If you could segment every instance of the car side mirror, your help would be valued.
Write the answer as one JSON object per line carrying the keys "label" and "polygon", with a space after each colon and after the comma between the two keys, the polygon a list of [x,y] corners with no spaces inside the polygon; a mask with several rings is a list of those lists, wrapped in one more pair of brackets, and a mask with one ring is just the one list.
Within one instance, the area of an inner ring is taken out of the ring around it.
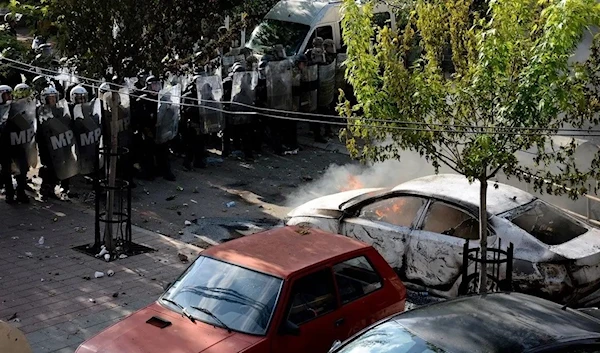
{"label": "car side mirror", "polygon": [[339,347],[343,344],[342,343],[340,340],[335,340],[332,345],[328,353],[332,353],[333,352]]}
{"label": "car side mirror", "polygon": [[282,325],[279,331],[280,334],[282,335],[299,336],[300,334],[300,330],[299,326],[288,320],[286,320]]}

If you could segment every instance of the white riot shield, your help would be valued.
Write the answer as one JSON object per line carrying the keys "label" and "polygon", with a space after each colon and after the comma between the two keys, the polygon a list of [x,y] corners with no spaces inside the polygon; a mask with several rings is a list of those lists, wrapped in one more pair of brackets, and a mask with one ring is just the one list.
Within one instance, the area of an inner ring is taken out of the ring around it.
{"label": "white riot shield", "polygon": [[345,71],[346,69],[345,62],[347,58],[347,54],[345,53],[341,53],[337,55],[336,64],[336,69],[335,80],[336,82],[335,87],[337,92],[340,89],[344,90],[346,87]]}
{"label": "white riot shield", "polygon": [[162,144],[172,140],[177,136],[180,117],[181,89],[181,85],[177,84],[176,85],[163,88],[158,95],[159,99],[156,128],[156,144]]}
{"label": "white riot shield", "polygon": [[75,136],[70,126],[66,124],[70,119],[68,108],[66,105],[57,105],[56,109],[46,106],[40,107],[38,114],[39,121],[38,132],[38,141],[43,164],[46,164],[53,172],[58,180],[64,180],[72,177],[78,174],[78,167],[76,149]]}
{"label": "white riot shield", "polygon": [[14,164],[16,172],[21,173],[27,173],[30,167],[35,168],[38,162],[38,150],[35,136],[37,131],[36,108],[36,101],[32,98],[25,98],[13,101],[10,107],[10,112],[5,127],[6,136],[10,139],[10,154]]}
{"label": "white riot shield", "polygon": [[238,62],[244,65],[246,64],[245,56],[242,54],[238,55],[226,55],[222,57],[221,66],[221,76],[223,77],[227,77],[229,73],[229,71],[233,65],[234,63]]}
{"label": "white riot shield", "polygon": [[288,60],[269,62],[265,70],[267,91],[267,104],[269,108],[287,111],[291,111],[293,106],[292,99],[292,66],[290,60]]}
{"label": "white riot shield", "polygon": [[212,76],[202,76],[196,81],[200,110],[200,115],[203,122],[203,134],[210,134],[224,130],[225,124],[222,112],[222,102],[223,93],[222,82],[219,76],[214,75]]}
{"label": "white riot shield", "polygon": [[336,63],[335,59],[332,63],[325,65],[318,65],[319,82],[318,95],[318,107],[329,107],[332,103],[334,99],[335,86],[336,70]]}
{"label": "white riot shield", "polygon": [[313,112],[317,110],[318,106],[318,65],[311,65],[305,67],[302,71],[301,81],[302,89],[300,107],[300,111],[305,112]]}
{"label": "white riot shield", "polygon": [[[99,153],[99,149],[103,146],[102,133],[102,120],[101,103],[99,99],[93,99],[91,102],[75,105],[73,109],[73,130],[75,137],[79,171],[82,174],[87,175],[95,172],[96,159]],[[102,167],[103,162],[101,159],[99,167]]]}
{"label": "white riot shield", "polygon": [[241,114],[241,112],[247,112],[252,111],[256,97],[256,89],[258,82],[258,72],[254,71],[249,71],[245,72],[238,72],[233,75],[232,90],[232,97],[231,102],[240,104],[231,104],[231,112],[237,112],[237,114],[233,114],[228,122],[234,125],[247,124],[251,122],[252,116],[249,114]]}

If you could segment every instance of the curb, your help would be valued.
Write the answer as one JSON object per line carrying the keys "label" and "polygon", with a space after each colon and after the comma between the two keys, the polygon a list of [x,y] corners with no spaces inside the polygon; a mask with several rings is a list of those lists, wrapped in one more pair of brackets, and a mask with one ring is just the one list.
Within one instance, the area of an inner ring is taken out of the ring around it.
{"label": "curb", "polygon": [[298,143],[302,146],[304,146],[322,150],[334,153],[344,154],[345,155],[350,156],[350,155],[346,147],[340,143],[334,142],[332,141],[325,144],[315,142],[310,138],[298,136]]}

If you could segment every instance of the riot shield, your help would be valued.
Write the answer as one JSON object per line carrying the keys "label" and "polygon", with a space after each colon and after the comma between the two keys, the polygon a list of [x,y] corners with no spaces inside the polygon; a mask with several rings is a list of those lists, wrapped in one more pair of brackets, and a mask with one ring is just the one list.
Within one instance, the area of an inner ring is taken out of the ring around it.
{"label": "riot shield", "polygon": [[158,94],[159,99],[156,128],[156,144],[162,144],[172,140],[177,136],[180,117],[181,87],[178,83],[177,85],[164,87]]}
{"label": "riot shield", "polygon": [[[93,99],[91,102],[75,105],[73,109],[73,130],[75,137],[77,157],[79,172],[85,175],[95,172],[96,159],[103,142],[102,137],[101,112],[101,103],[99,99]],[[102,160],[100,166],[102,167]]]}
{"label": "riot shield", "polygon": [[221,76],[223,77],[227,77],[229,73],[229,71],[235,62],[239,62],[244,65],[246,64],[245,56],[242,54],[238,55],[225,55],[222,57],[221,64]]}
{"label": "riot shield", "polygon": [[336,63],[335,59],[332,63],[325,65],[318,65],[319,78],[318,99],[318,107],[329,107],[334,99],[336,71]]}
{"label": "riot shield", "polygon": [[38,114],[39,119],[38,134],[38,145],[43,164],[50,168],[58,180],[64,180],[72,177],[78,174],[78,167],[75,136],[70,126],[64,123],[70,119],[68,111],[68,107],[58,105],[55,109],[47,106],[40,107]]}
{"label": "riot shield", "polygon": [[32,98],[23,98],[12,102],[5,128],[6,137],[10,140],[10,154],[15,166],[16,173],[27,173],[30,167],[34,168],[37,167],[38,157],[38,150],[35,137],[37,131],[36,108],[36,101]]}
{"label": "riot shield", "polygon": [[292,111],[292,75],[291,64],[289,60],[283,60],[281,61],[269,62],[265,70],[267,90],[267,103],[269,108],[287,111]]}
{"label": "riot shield", "polygon": [[203,119],[203,134],[212,134],[223,130],[225,126],[222,110],[222,102],[221,104],[223,93],[222,82],[219,76],[214,75],[212,76],[205,76],[199,77],[196,83],[199,101],[201,119]]}
{"label": "riot shield", "polygon": [[254,71],[254,72],[249,71],[247,72],[238,72],[233,75],[232,92],[232,102],[241,104],[231,104],[231,112],[238,112],[237,114],[232,114],[232,115],[228,122],[234,125],[247,124],[251,122],[252,116],[248,114],[240,114],[239,112],[247,112],[251,111],[256,98],[256,89],[258,82],[258,72]]}
{"label": "riot shield", "polygon": [[340,89],[345,90],[346,86],[345,71],[346,69],[345,62],[347,58],[347,54],[345,53],[341,53],[337,55],[336,64],[336,70],[335,79],[336,83],[335,85],[336,91]]}
{"label": "riot shield", "polygon": [[[119,114],[117,123],[118,137],[118,147],[129,148],[131,141],[131,132],[130,128],[131,118],[130,105],[129,88],[121,88],[119,91],[119,98],[120,102],[119,107]],[[102,141],[104,146],[110,146],[112,142],[111,136],[112,136],[110,124],[112,120],[112,95],[110,92],[105,94],[105,97],[102,97],[102,115],[101,124],[103,132],[103,137]]]}
{"label": "riot shield", "polygon": [[2,129],[6,123],[9,117],[10,105],[6,104],[1,104],[0,107],[0,129]]}
{"label": "riot shield", "polygon": [[300,111],[305,112],[313,112],[317,110],[318,104],[318,65],[311,65],[305,67],[302,71],[301,81],[302,89],[300,107]]}

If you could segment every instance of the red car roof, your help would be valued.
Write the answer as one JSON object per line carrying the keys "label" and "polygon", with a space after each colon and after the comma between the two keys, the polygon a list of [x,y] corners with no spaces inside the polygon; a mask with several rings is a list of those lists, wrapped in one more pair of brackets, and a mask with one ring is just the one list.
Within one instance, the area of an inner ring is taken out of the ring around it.
{"label": "red car roof", "polygon": [[369,245],[363,243],[344,236],[332,234],[319,230],[294,227],[278,228],[233,240],[205,250],[202,254],[208,256],[279,277],[286,278],[292,274],[310,266],[347,253],[370,247]]}

